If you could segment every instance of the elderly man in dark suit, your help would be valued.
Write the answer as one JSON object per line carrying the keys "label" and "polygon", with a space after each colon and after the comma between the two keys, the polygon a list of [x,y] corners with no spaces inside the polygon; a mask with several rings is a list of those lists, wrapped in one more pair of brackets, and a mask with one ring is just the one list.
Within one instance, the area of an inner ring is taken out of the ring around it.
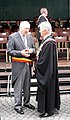
{"label": "elderly man in dark suit", "polygon": [[22,89],[24,93],[24,106],[29,108],[31,109],[35,109],[35,107],[29,103],[30,99],[30,65],[32,62],[31,58],[30,57],[31,54],[35,53],[35,50],[33,38],[29,32],[30,26],[29,22],[27,21],[23,21],[20,23],[19,30],[19,31],[14,33],[10,35],[8,43],[8,52],[10,56],[11,54],[12,58],[12,83],[14,87],[14,91],[15,105],[14,107],[15,111],[21,114],[24,114],[22,107]]}

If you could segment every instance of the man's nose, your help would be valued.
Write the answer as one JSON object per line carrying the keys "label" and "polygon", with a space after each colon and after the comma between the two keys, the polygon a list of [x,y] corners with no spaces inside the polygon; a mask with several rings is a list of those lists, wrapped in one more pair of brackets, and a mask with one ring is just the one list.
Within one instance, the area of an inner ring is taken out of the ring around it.
{"label": "man's nose", "polygon": [[27,29],[27,32],[29,32],[29,29]]}

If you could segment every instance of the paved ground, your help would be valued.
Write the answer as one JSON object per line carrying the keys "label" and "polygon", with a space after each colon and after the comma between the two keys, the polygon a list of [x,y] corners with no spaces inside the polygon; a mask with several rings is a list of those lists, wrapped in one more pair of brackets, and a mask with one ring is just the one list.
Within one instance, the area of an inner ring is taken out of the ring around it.
{"label": "paved ground", "polygon": [[31,110],[27,108],[24,108],[24,115],[20,115],[14,111],[14,97],[1,96],[0,99],[0,117],[1,119],[0,120],[70,120],[70,94],[68,94],[62,95],[61,93],[61,108],[59,112],[59,114],[54,115],[51,117],[43,118],[39,118],[37,110],[37,104],[36,99],[35,101],[36,97],[35,96],[31,96],[30,103],[31,101],[31,105],[32,103],[36,108],[35,110]]}

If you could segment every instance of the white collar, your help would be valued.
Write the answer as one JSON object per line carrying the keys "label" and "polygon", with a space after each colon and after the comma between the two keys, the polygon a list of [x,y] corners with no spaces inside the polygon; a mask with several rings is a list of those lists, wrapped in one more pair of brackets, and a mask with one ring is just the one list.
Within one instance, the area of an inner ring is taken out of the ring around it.
{"label": "white collar", "polygon": [[46,19],[47,23],[48,21],[47,17],[43,16],[45,15],[40,15],[38,19],[39,20],[41,16],[42,16]]}
{"label": "white collar", "polygon": [[18,31],[21,37],[23,37],[22,33],[19,31]]}
{"label": "white collar", "polygon": [[43,38],[44,40],[49,36],[51,35],[50,32],[49,34],[44,36]]}

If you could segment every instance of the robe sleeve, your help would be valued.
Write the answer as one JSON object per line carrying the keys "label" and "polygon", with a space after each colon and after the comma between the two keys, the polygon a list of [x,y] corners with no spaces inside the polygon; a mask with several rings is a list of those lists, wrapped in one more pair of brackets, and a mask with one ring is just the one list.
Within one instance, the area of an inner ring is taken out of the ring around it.
{"label": "robe sleeve", "polygon": [[51,42],[47,42],[49,43],[45,44],[41,52],[40,53],[37,65],[37,79],[39,87],[44,91],[48,86],[51,81],[51,79],[53,75],[54,63],[54,58],[53,60],[54,57],[53,56],[57,57],[55,56],[56,54],[55,55],[56,49],[54,48],[57,48],[53,46],[55,45]]}

